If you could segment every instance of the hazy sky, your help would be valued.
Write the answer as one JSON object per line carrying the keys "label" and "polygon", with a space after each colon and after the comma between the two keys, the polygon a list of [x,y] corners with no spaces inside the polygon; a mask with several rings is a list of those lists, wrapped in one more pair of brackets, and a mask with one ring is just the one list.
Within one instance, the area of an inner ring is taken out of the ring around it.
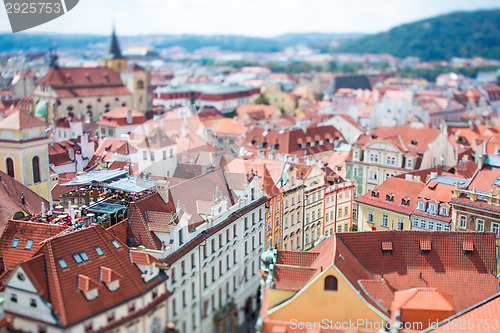
{"label": "hazy sky", "polygon": [[[500,8],[499,0],[274,0],[80,0],[79,4],[67,14],[53,21],[27,31],[44,32],[110,34],[113,18],[119,35],[132,35],[152,33],[234,34],[257,36],[272,36],[288,32],[380,32],[400,24],[458,10],[471,10],[491,8]],[[0,8],[0,31],[11,31],[5,9]]]}

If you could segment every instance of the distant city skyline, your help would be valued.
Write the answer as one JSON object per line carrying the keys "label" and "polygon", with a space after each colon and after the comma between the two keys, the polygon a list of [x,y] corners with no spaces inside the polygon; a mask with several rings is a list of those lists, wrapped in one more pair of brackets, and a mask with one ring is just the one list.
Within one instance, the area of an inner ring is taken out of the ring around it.
{"label": "distant city skyline", "polygon": [[[74,33],[108,35],[114,21],[119,35],[162,34],[199,34],[203,35],[222,34],[270,37],[286,33],[322,32],[327,33],[375,33],[385,31],[398,25],[456,11],[500,8],[498,0],[445,0],[435,1],[427,0],[411,1],[387,0],[375,2],[371,0],[355,0],[346,2],[341,0],[267,0],[213,0],[209,1],[193,0],[80,0],[79,4],[71,11],[56,20],[26,31],[33,32]],[[11,32],[5,8],[0,11],[0,32]]]}

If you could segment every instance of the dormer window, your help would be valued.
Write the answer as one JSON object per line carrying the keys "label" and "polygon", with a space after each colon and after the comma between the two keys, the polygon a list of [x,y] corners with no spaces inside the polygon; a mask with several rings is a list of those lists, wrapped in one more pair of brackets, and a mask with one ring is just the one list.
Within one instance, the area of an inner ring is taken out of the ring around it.
{"label": "dormer window", "polygon": [[353,154],[354,160],[359,160],[359,151],[355,150],[357,151],[354,151],[354,156]]}
{"label": "dormer window", "polygon": [[404,197],[406,198],[402,198],[401,203],[401,204],[407,206],[405,205],[409,205],[410,200],[409,197]]}
{"label": "dormer window", "polygon": [[416,146],[418,144],[418,140],[415,139],[410,141],[412,142],[410,143],[412,146]]}
{"label": "dormer window", "polygon": [[384,241],[381,243],[382,251],[382,255],[384,256],[388,256],[392,255],[393,248],[392,243],[391,241]]}
{"label": "dormer window", "polygon": [[447,206],[441,206],[440,209],[440,215],[444,216],[448,216],[449,215],[448,208]]}
{"label": "dormer window", "polygon": [[371,195],[373,197],[378,197],[379,193],[379,191],[377,190],[372,190]]}
{"label": "dormer window", "polygon": [[392,201],[394,197],[394,194],[392,193],[388,194],[386,196],[386,201]]}
{"label": "dormer window", "polygon": [[426,203],[422,201],[418,201],[418,207],[417,209],[421,211],[425,211],[426,205]]}
{"label": "dormer window", "polygon": [[84,275],[79,274],[77,280],[77,289],[78,291],[82,291],[86,299],[89,301],[95,300],[98,296],[98,288],[99,284],[95,281],[88,277]]}
{"label": "dormer window", "polygon": [[412,163],[413,165],[412,160],[410,157],[407,161],[407,168],[412,168]]}
{"label": "dormer window", "polygon": [[473,254],[474,246],[472,242],[470,241],[465,241],[464,240],[463,245],[464,256],[469,257],[471,257]]}
{"label": "dormer window", "polygon": [[430,240],[421,240],[420,242],[420,246],[421,254],[424,255],[430,255],[431,248],[431,244]]}
{"label": "dormer window", "polygon": [[429,205],[427,212],[428,213],[434,215],[438,214],[437,213],[437,204],[435,203],[430,202]]}

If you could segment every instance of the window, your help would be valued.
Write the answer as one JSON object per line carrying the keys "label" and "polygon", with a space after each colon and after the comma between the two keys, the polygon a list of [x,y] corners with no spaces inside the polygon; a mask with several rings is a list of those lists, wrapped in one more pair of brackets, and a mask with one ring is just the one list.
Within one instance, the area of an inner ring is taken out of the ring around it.
{"label": "window", "polygon": [[428,229],[430,230],[434,230],[434,222],[433,221],[429,221],[428,225]]}
{"label": "window", "polygon": [[420,228],[422,229],[426,229],[427,227],[427,221],[425,219],[421,219],[420,224]]}
{"label": "window", "polygon": [[413,216],[412,219],[412,226],[414,227],[418,227],[419,218],[415,216]]}
{"label": "window", "polygon": [[445,206],[441,206],[440,209],[440,215],[444,216],[448,216],[448,207]]}
{"label": "window", "polygon": [[95,249],[96,253],[100,256],[103,256],[104,254],[102,249],[100,248],[102,247],[95,247]]}
{"label": "window", "polygon": [[359,151],[355,150],[357,151],[354,151],[354,160],[358,160],[359,158]]}
{"label": "window", "polygon": [[191,256],[191,268],[194,268],[195,266],[195,253],[192,253]]}
{"label": "window", "polygon": [[89,259],[88,254],[87,256],[86,252],[79,252],[81,253],[74,254],[73,257],[76,263],[79,264],[88,261]]}
{"label": "window", "polygon": [[59,259],[58,262],[62,269],[64,269],[68,268],[68,266],[64,259]]}
{"label": "window", "polygon": [[120,245],[116,240],[112,240],[112,243],[115,247],[116,248],[118,249],[122,247]]}
{"label": "window", "polygon": [[476,231],[481,232],[485,231],[484,230],[484,222],[485,221],[477,219],[479,220],[477,220]]}
{"label": "window", "polygon": [[40,176],[40,157],[36,156],[35,156],[31,162],[32,168],[33,166],[33,183],[38,183],[41,181]]}
{"label": "window", "polygon": [[353,207],[353,209],[352,213],[353,219],[357,219],[357,207]]}
{"label": "window", "polygon": [[492,230],[495,234],[496,237],[500,236],[499,235],[499,224],[497,223],[492,223]]}
{"label": "window", "polygon": [[344,209],[344,216],[347,217],[348,217],[349,213],[349,208],[347,205]]}
{"label": "window", "polygon": [[167,151],[165,151],[167,150],[163,151],[163,157],[162,155],[163,160],[166,160],[167,158]]}
{"label": "window", "polygon": [[93,329],[93,325],[90,321],[90,323],[86,323],[84,326],[84,328],[85,332],[92,331]]}
{"label": "window", "polygon": [[409,158],[407,161],[407,168],[412,168],[412,159]]}
{"label": "window", "polygon": [[418,202],[418,210],[423,211],[425,211],[426,206],[425,202],[419,201]]}
{"label": "window", "polygon": [[13,248],[17,248],[19,241],[19,239],[17,238],[15,238],[12,243],[11,247]]}
{"label": "window", "polygon": [[466,226],[466,222],[467,220],[466,216],[462,215],[460,217],[460,222],[459,226],[460,228],[464,228],[465,230]]}
{"label": "window", "polygon": [[399,218],[398,216],[397,220],[398,226],[398,230],[404,230],[404,220],[403,218]]}
{"label": "window", "polygon": [[16,303],[18,302],[17,294],[11,294],[11,299],[10,297],[11,302]]}
{"label": "window", "polygon": [[367,215],[367,222],[372,223],[374,223],[374,211],[372,210],[368,210]]}
{"label": "window", "polygon": [[339,208],[337,214],[338,218],[342,218],[342,208]]}
{"label": "window", "polygon": [[147,151],[143,151],[143,160],[147,160]]}
{"label": "window", "polygon": [[356,177],[358,176],[358,169],[359,168],[355,167],[353,169],[353,176]]}
{"label": "window", "polygon": [[382,224],[380,224],[384,227],[388,227],[388,216],[387,214],[383,214],[382,217]]}
{"label": "window", "polygon": [[7,173],[10,177],[15,178],[14,166],[14,162],[12,158],[11,159],[10,157],[6,159],[6,167]]}
{"label": "window", "polygon": [[338,284],[336,276],[330,275],[326,277],[324,281],[324,290],[335,291],[337,291],[337,286]]}
{"label": "window", "polygon": [[279,217],[276,217],[276,227],[279,227]]}

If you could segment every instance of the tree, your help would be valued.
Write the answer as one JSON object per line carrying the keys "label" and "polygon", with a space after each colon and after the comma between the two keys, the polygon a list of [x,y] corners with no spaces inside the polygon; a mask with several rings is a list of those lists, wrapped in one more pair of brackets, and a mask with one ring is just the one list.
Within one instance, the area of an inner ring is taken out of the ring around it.
{"label": "tree", "polygon": [[255,100],[256,101],[253,103],[258,104],[270,105],[269,101],[266,95],[262,94]]}

